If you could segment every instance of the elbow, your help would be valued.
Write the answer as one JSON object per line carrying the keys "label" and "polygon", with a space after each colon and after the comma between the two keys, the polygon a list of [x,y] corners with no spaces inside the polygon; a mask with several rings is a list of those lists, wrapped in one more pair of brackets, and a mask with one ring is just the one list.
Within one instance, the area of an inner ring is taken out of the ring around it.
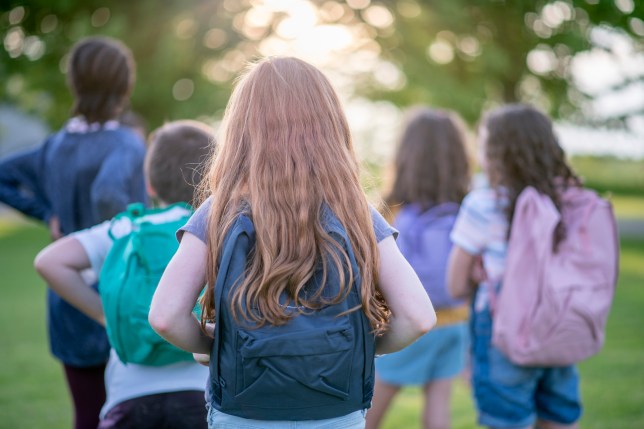
{"label": "elbow", "polygon": [[417,321],[416,325],[416,329],[418,330],[420,337],[428,332],[436,325],[437,321],[437,317],[434,309],[432,305],[431,311],[427,311],[424,315],[421,320]]}
{"label": "elbow", "polygon": [[436,324],[437,320],[436,314],[432,305],[428,307],[423,307],[424,311],[416,313],[414,317],[409,318],[407,322],[409,329],[410,334],[414,337],[418,338],[430,331]]}
{"label": "elbow", "polygon": [[47,254],[46,249],[42,249],[37,255],[34,260],[33,266],[36,271],[41,277],[46,279],[48,271],[50,265]]}
{"label": "elbow", "polygon": [[154,307],[152,307],[148,315],[148,321],[153,330],[163,338],[167,338],[171,330],[172,323],[166,314],[154,310]]}

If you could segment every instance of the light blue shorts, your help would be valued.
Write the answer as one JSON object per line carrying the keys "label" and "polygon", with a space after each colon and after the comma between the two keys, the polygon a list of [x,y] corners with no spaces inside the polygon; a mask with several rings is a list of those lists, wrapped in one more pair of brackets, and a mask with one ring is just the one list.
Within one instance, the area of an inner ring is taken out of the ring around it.
{"label": "light blue shorts", "polygon": [[300,421],[271,421],[247,419],[231,415],[218,411],[213,407],[209,407],[208,418],[208,428],[211,429],[311,429],[364,429],[366,410],[360,410],[344,416],[329,419]]}
{"label": "light blue shorts", "polygon": [[468,328],[466,322],[434,328],[411,345],[398,352],[383,356],[376,359],[376,373],[379,381],[393,385],[422,385],[435,380],[454,378],[463,370],[467,353],[468,337]]}

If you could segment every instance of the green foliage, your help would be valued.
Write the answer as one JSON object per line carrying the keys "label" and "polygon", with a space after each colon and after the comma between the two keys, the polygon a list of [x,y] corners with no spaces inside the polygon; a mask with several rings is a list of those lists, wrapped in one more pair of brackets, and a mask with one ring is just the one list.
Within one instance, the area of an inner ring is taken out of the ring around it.
{"label": "green foliage", "polygon": [[[597,26],[605,26],[631,38],[636,50],[642,49],[644,3],[635,1],[629,12],[627,2],[576,0],[511,1],[507,0],[458,0],[424,1],[419,0],[339,1],[310,0],[318,25],[341,27],[353,33],[352,45],[335,51],[333,68],[349,76],[354,92],[376,99],[385,99],[403,107],[421,103],[456,110],[470,123],[476,122],[482,109],[494,104],[519,100],[537,103],[555,117],[574,117],[590,94],[583,94],[572,80],[570,65],[574,56],[593,47],[588,34]],[[149,0],[101,2],[97,0],[23,1],[11,0],[0,4],[0,27],[6,53],[0,56],[0,98],[45,118],[53,128],[59,126],[68,115],[71,103],[63,72],[66,51],[82,37],[99,34],[119,38],[132,48],[138,64],[138,80],[132,99],[133,110],[140,113],[152,129],[166,120],[220,116],[229,95],[232,80],[243,67],[244,62],[267,52],[264,42],[273,37],[284,43],[294,41],[278,30],[288,18],[297,21],[289,7],[300,7],[304,2],[272,2],[268,14],[262,2],[246,0]],[[380,62],[361,70],[351,70],[360,60],[348,61],[358,51],[369,57],[380,54]],[[640,72],[617,84],[618,89],[644,79]],[[541,66],[529,65],[529,57],[537,52],[541,55]],[[328,42],[323,38],[309,42],[313,51]],[[377,73],[389,75],[390,84],[383,84]],[[401,72],[400,78],[391,83],[391,73]]]}
{"label": "green foliage", "polygon": [[[213,49],[203,42],[208,31],[214,28],[221,29],[229,43],[236,43],[240,39],[230,28],[232,16],[223,9],[220,2],[193,0],[179,2],[147,0],[109,2],[109,9],[105,7],[105,2],[90,0],[85,1],[69,0],[55,2],[36,0],[28,3],[16,2],[0,9],[0,27],[8,30],[0,32],[6,38],[11,31],[19,33],[16,53],[0,56],[0,74],[7,79],[0,87],[0,97],[26,110],[42,116],[54,127],[60,126],[69,115],[72,103],[71,95],[66,87],[64,74],[66,54],[75,42],[86,36],[103,35],[118,38],[132,49],[137,65],[137,81],[132,98],[132,109],[142,115],[152,128],[168,120],[213,115],[224,108],[230,91],[229,84],[210,80],[201,70],[210,60],[221,54],[224,44]],[[181,79],[190,80],[184,92],[191,93],[188,101],[179,101],[173,97],[173,86]],[[44,43],[41,48],[28,48],[34,44]]]}
{"label": "green foliage", "polygon": [[[382,33],[379,37],[385,56],[400,66],[407,80],[407,85],[398,91],[378,93],[400,105],[425,104],[455,109],[471,124],[477,120],[482,109],[498,103],[522,101],[536,103],[555,117],[569,117],[579,111],[580,105],[590,95],[581,93],[571,80],[570,61],[575,54],[591,48],[589,34],[593,26],[602,25],[630,35],[641,47],[641,38],[634,33],[629,25],[630,17],[644,16],[644,3],[636,2],[630,15],[619,10],[612,1],[547,1],[461,0],[428,2],[412,0],[397,1],[389,0],[387,4],[396,16],[396,31]],[[529,67],[528,56],[537,50],[555,58],[552,70]],[[644,74],[635,79],[644,80]]]}

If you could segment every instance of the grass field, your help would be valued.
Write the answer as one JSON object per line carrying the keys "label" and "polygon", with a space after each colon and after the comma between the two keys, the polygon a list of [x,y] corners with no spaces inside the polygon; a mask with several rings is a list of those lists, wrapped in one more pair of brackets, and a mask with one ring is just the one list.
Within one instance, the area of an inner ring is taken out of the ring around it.
{"label": "grass field", "polygon": [[[2,296],[0,303],[0,418],[0,429],[30,429],[35,428],[66,429],[70,427],[71,410],[60,366],[49,354],[45,335],[45,288],[32,269],[32,260],[38,250],[48,242],[46,230],[30,225],[1,222],[0,227],[0,281]],[[620,279],[613,310],[609,322],[606,346],[600,354],[580,366],[585,413],[581,425],[582,429],[625,429],[644,428],[644,335],[641,329],[644,323],[644,241],[623,241]],[[421,399],[418,389],[407,389],[399,395],[385,422],[385,428],[418,428]],[[475,428],[475,416],[466,383],[458,382],[452,412],[455,429]]]}

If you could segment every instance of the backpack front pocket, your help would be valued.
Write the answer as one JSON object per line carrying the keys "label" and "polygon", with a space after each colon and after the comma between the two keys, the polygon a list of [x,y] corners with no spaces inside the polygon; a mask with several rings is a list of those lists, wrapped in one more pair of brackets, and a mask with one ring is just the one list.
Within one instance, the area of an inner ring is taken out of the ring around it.
{"label": "backpack front pocket", "polygon": [[355,339],[353,328],[348,326],[331,329],[319,329],[285,333],[280,335],[261,338],[258,331],[238,331],[237,375],[242,377],[236,383],[237,389],[235,400],[244,405],[266,408],[300,408],[307,404],[330,404],[348,398],[353,362]]}

